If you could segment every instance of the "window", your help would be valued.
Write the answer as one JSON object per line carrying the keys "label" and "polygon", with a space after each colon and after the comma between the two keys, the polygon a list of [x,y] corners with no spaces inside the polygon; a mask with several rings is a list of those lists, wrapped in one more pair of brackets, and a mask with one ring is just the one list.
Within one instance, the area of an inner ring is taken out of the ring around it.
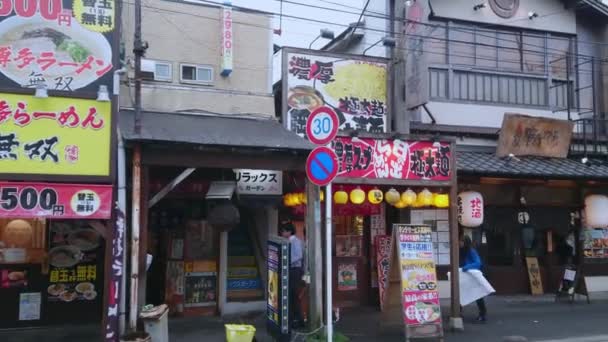
{"label": "window", "polygon": [[192,83],[209,84],[213,82],[213,68],[209,66],[182,64],[181,67],[181,82],[188,83]]}
{"label": "window", "polygon": [[173,80],[172,69],[172,64],[169,62],[160,61],[148,59],[142,59],[141,64],[142,77],[147,80],[161,81],[165,81],[170,82]]}
{"label": "window", "polygon": [[156,62],[154,74],[154,79],[158,81],[172,81],[172,66],[170,63]]}
{"label": "window", "polygon": [[513,28],[496,27],[451,21],[432,21],[428,25],[433,27],[426,43],[429,64],[429,98],[440,100],[452,100],[532,107],[566,110],[569,102],[571,108],[575,108],[578,101],[575,94],[577,79],[577,71],[571,58],[566,58],[573,54],[577,37],[546,32]]}

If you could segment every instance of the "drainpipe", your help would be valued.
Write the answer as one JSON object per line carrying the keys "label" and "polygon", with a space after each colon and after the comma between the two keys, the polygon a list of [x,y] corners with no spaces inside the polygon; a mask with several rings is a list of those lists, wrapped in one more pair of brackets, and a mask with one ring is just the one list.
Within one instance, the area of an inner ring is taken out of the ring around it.
{"label": "drainpipe", "polygon": [[[125,149],[119,125],[117,125],[117,139],[118,143],[117,160],[117,197],[118,207],[121,212],[126,215],[126,172]],[[122,259],[123,271],[123,275],[121,279],[120,288],[119,317],[119,331],[121,336],[125,334],[126,328],[125,322],[126,318],[126,284],[127,278],[124,269],[127,264],[127,253],[123,253]],[[120,108],[119,100],[120,90],[120,76],[126,73],[127,69],[124,67],[114,72],[113,81],[113,94],[115,97],[116,106]],[[125,233],[122,240],[123,248],[127,245],[127,234]]]}

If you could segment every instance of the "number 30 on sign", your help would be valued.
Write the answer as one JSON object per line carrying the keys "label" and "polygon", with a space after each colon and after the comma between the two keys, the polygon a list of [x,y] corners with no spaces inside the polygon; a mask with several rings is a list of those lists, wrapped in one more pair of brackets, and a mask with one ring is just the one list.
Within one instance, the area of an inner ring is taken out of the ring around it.
{"label": "number 30 on sign", "polygon": [[337,115],[333,109],[324,106],[316,109],[310,115],[307,121],[306,128],[307,138],[313,143],[317,145],[325,145],[335,138],[338,130],[339,122]]}

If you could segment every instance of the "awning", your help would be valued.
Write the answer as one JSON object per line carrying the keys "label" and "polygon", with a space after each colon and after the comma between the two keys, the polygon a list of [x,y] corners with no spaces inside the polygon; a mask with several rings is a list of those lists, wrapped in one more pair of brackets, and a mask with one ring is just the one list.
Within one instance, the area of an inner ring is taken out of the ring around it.
{"label": "awning", "polygon": [[459,174],[475,175],[492,177],[523,178],[579,179],[590,180],[608,179],[608,165],[605,161],[591,159],[585,164],[580,160],[555,158],[533,157],[501,158],[497,157],[494,153],[484,152],[463,152],[461,151],[457,153],[457,169]]}
{"label": "awning", "polygon": [[314,149],[313,145],[294,133],[287,130],[276,120],[256,117],[238,117],[227,115],[188,114],[180,113],[143,111],[141,117],[141,131],[138,135],[134,130],[134,112],[130,110],[122,110],[119,118],[121,133],[125,140],[159,142],[170,142],[203,145],[215,147],[243,147],[268,150],[292,150],[305,152]]}
{"label": "awning", "polygon": [[583,0],[579,2],[582,6],[586,5],[595,10],[599,13],[605,16],[608,16],[608,6],[603,1],[597,0]]}

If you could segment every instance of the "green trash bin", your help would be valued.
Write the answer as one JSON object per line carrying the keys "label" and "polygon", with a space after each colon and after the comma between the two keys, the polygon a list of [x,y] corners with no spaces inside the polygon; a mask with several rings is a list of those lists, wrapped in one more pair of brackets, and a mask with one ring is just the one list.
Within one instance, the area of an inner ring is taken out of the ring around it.
{"label": "green trash bin", "polygon": [[226,342],[252,342],[255,336],[256,328],[250,325],[229,324],[225,324],[226,334]]}

